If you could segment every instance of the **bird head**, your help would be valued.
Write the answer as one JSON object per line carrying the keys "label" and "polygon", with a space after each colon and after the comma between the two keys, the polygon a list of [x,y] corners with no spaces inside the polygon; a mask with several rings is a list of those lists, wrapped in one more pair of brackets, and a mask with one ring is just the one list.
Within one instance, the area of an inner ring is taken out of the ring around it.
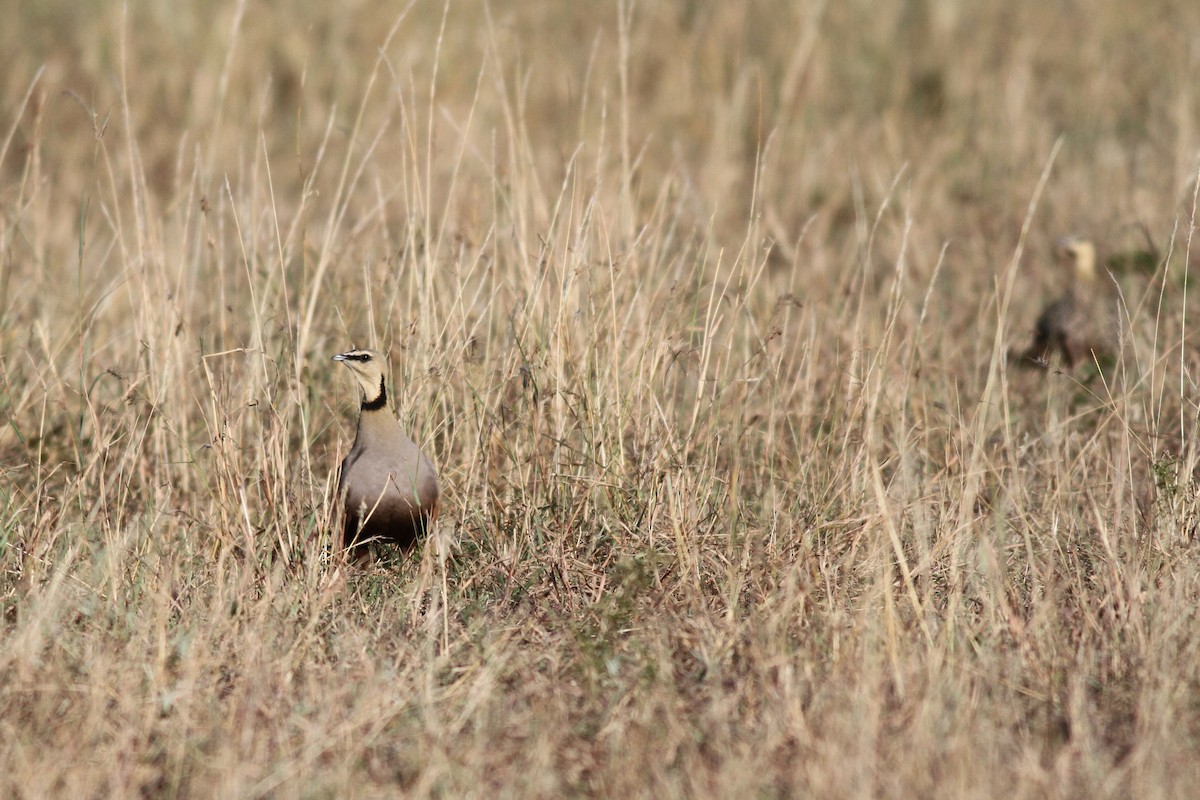
{"label": "bird head", "polygon": [[1096,252],[1094,243],[1082,237],[1073,235],[1061,238],[1056,244],[1056,255],[1071,269],[1073,278],[1079,281],[1090,281],[1094,279],[1096,274]]}
{"label": "bird head", "polygon": [[385,383],[387,364],[386,358],[377,351],[355,349],[333,356],[333,360],[341,362],[348,367],[359,383],[364,403],[374,403],[386,395]]}

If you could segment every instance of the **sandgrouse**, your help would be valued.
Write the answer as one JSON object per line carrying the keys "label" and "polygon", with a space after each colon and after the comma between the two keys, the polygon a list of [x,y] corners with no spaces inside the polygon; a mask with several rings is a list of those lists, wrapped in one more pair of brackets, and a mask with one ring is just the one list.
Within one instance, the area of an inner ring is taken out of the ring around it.
{"label": "sandgrouse", "polygon": [[433,463],[402,430],[387,401],[385,356],[370,350],[352,350],[332,357],[347,366],[358,381],[361,391],[361,408],[355,441],[341,465],[338,493],[344,504],[345,514],[342,544],[356,557],[363,556],[368,540],[387,541],[408,549],[431,528],[438,511],[439,486]]}

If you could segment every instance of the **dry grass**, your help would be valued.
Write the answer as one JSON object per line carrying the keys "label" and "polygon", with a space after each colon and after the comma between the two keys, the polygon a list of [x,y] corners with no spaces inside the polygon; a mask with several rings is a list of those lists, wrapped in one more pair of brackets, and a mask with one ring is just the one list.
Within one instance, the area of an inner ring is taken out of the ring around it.
{"label": "dry grass", "polygon": [[[1200,778],[1200,559],[1193,471],[1197,361],[1187,283],[1200,149],[1200,5],[1176,3],[836,2],[364,3],[81,4],[56,0],[10,8],[0,31],[0,408],[0,794],[7,796],[300,796],[1191,797]],[[353,434],[354,386],[327,358],[353,343],[391,350],[401,418],[436,458],[446,490],[439,544],[361,572],[327,558],[331,473]],[[1008,375],[1003,348],[1021,341],[1060,277],[1046,267],[1055,236],[1090,233],[1117,266],[1148,262],[1154,274],[1114,271],[1127,305],[1127,346],[1115,363],[1067,374]]]}

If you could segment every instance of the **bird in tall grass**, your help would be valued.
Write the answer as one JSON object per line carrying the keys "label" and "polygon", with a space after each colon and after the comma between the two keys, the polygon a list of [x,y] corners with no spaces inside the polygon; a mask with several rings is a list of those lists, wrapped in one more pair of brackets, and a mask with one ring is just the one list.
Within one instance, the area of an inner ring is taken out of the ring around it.
{"label": "bird in tall grass", "polygon": [[388,406],[385,357],[376,351],[356,349],[332,357],[348,367],[359,384],[361,401],[360,414],[354,443],[341,465],[338,492],[344,507],[343,545],[357,559],[365,555],[367,541],[376,540],[397,544],[403,549],[410,548],[431,529],[438,512],[439,486],[434,465],[416,443],[403,432],[397,419]]}
{"label": "bird in tall grass", "polygon": [[1064,368],[1070,369],[1080,362],[1114,356],[1119,346],[1119,313],[1115,288],[1109,278],[1097,274],[1096,248],[1092,242],[1077,236],[1068,236],[1059,240],[1055,249],[1056,258],[1068,268],[1069,284],[1064,294],[1045,307],[1035,325],[1033,341],[1026,349],[1013,354],[1012,361],[1020,366],[1045,369],[1056,355]]}

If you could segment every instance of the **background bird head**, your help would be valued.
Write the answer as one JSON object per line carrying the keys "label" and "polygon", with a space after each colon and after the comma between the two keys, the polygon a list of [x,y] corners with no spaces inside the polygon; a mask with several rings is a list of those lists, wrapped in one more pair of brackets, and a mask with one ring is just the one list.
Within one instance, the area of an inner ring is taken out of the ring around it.
{"label": "background bird head", "polygon": [[1072,235],[1059,239],[1055,249],[1057,257],[1070,268],[1072,276],[1076,281],[1091,281],[1095,276],[1096,253],[1094,243],[1080,236]]}

